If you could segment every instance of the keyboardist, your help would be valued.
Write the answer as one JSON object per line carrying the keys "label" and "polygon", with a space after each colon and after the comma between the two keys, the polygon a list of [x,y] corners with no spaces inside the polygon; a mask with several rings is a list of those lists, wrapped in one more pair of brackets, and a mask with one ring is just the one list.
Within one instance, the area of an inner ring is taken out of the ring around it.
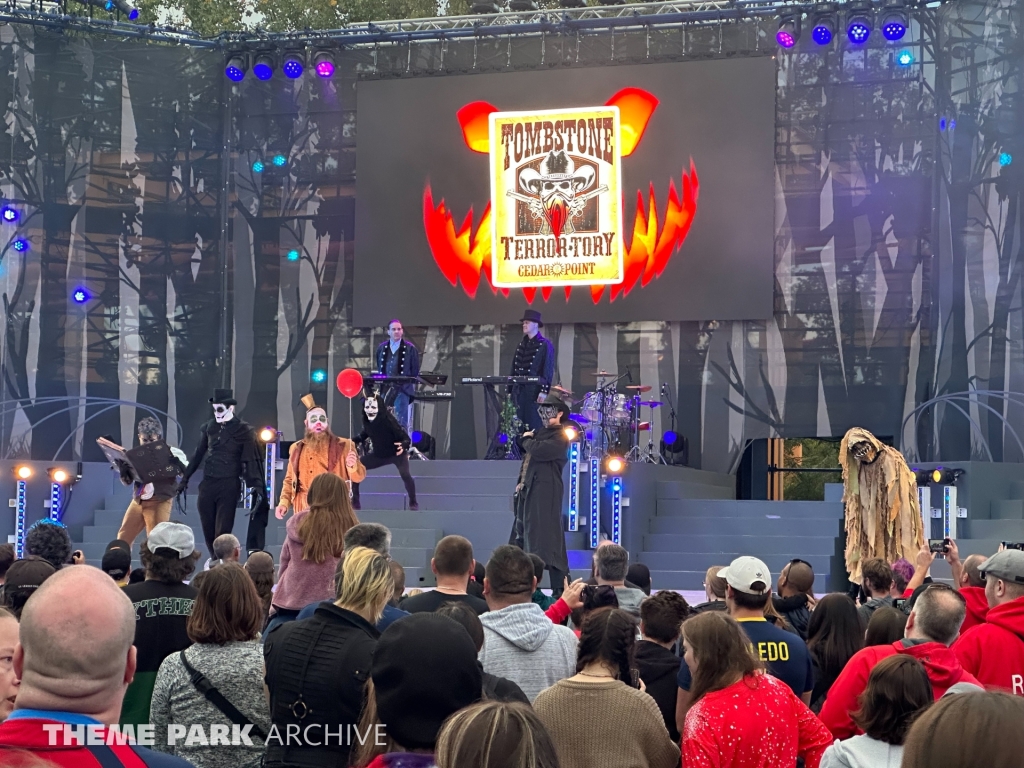
{"label": "keyboardist", "polygon": [[537,409],[537,404],[543,402],[547,394],[554,375],[555,351],[553,343],[538,331],[543,325],[541,313],[531,309],[526,309],[521,320],[524,336],[517,347],[512,361],[511,376],[536,376],[541,378],[541,384],[520,385],[515,393],[516,410],[527,431],[541,429],[542,425]]}
{"label": "keyboardist", "polygon": [[[375,359],[377,373],[395,377],[400,376],[417,377],[420,372],[419,352],[414,345],[403,338],[404,330],[401,322],[395,318],[388,325],[388,340],[383,342],[377,347]],[[392,408],[397,421],[406,431],[410,431],[410,403],[415,390],[415,384],[389,385],[384,392],[384,398],[386,405]]]}

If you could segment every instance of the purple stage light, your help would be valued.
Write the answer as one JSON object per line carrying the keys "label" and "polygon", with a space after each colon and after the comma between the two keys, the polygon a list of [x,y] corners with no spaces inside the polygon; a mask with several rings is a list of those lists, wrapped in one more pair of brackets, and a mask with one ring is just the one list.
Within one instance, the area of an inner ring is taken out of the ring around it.
{"label": "purple stage light", "polygon": [[883,24],[882,29],[883,36],[890,41],[897,41],[903,38],[906,33],[906,28],[905,23],[897,19],[889,19]]}
{"label": "purple stage light", "polygon": [[777,33],[776,38],[777,42],[780,47],[788,49],[793,47],[796,42],[791,32],[781,28]]}
{"label": "purple stage light", "polygon": [[322,61],[316,65],[315,70],[317,75],[322,78],[329,78],[333,76],[334,72],[334,66],[333,62],[327,61]]}

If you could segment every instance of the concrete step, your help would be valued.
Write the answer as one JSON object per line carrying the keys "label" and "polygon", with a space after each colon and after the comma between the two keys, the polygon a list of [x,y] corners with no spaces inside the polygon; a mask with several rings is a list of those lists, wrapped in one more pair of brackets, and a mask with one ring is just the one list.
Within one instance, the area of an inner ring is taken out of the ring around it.
{"label": "concrete step", "polygon": [[[631,561],[641,562],[653,570],[669,570],[680,569],[705,571],[715,565],[727,565],[733,560],[742,555],[751,555],[752,551],[724,553],[696,553],[648,552],[644,551],[631,557]],[[753,554],[764,561],[768,566],[774,580],[788,562],[794,558],[799,557],[812,565],[816,574],[823,575],[830,572],[831,564],[831,555],[818,555],[796,552],[768,555],[754,549]]]}
{"label": "concrete step", "polygon": [[[505,482],[506,478],[467,476],[434,476],[418,477],[414,476],[418,495],[441,494],[476,495],[484,496],[497,495],[511,495],[515,487],[516,479],[515,474]],[[378,475],[375,471],[368,474],[366,479],[360,484],[361,493],[396,493],[405,494],[405,490],[401,477],[397,475],[392,476]]]}
{"label": "concrete step", "polygon": [[[410,461],[411,474],[416,478],[423,477],[459,477],[492,478],[501,480],[510,479],[514,480],[518,474],[520,462],[511,460],[492,461],[476,460],[459,460],[425,461]],[[392,476],[399,477],[397,469],[391,465],[368,472],[368,477]]]}
{"label": "concrete step", "polygon": [[682,499],[666,499],[658,498],[656,513],[658,516],[723,517],[762,519],[773,519],[784,518],[788,520],[819,519],[834,519],[839,520],[843,518],[843,508],[841,503],[808,501],[804,502],[785,502],[750,500],[726,500],[702,498]]}
{"label": "concrete step", "polygon": [[697,499],[735,499],[735,487],[731,487],[702,483],[694,483],[682,481],[658,481],[656,485],[657,499],[662,500]]}
{"label": "concrete step", "polygon": [[1024,499],[1024,481],[1012,481],[1009,486],[1009,497],[1012,499]]}
{"label": "concrete step", "polygon": [[[967,520],[966,528],[971,538],[1014,541],[1024,541],[1024,520],[1016,519],[974,520]],[[961,524],[965,521],[957,521]]]}
{"label": "concrete step", "polygon": [[668,552],[684,554],[694,553],[737,552],[743,554],[756,553],[760,557],[775,555],[783,555],[793,552],[809,554],[833,554],[835,546],[835,537],[726,535],[645,534],[643,538],[645,552]]}
{"label": "concrete step", "polygon": [[994,520],[1024,520],[1024,499],[1010,499],[1008,500],[994,500],[990,502],[990,517]]}
{"label": "concrete step", "polygon": [[668,516],[652,518],[650,522],[650,534],[681,534],[714,536],[719,535],[773,536],[799,535],[818,537],[834,537],[840,535],[842,528],[842,519],[811,518],[799,519],[789,519],[762,517],[713,517],[709,516],[695,517]]}

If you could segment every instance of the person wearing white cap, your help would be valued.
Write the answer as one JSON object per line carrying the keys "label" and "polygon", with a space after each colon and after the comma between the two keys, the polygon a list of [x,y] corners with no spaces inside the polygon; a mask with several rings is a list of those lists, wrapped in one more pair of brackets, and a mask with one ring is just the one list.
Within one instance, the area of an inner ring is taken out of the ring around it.
{"label": "person wearing white cap", "polygon": [[[768,622],[764,616],[764,609],[771,596],[772,576],[766,564],[757,558],[745,556],[737,559],[716,574],[727,582],[726,602],[729,614],[741,625],[751,642],[755,653],[766,666],[768,673],[784,682],[805,704],[809,704],[814,682],[811,658],[804,642],[798,635],[781,629]],[[676,713],[677,725],[682,732],[691,702],[690,691],[692,676],[685,660],[681,662],[677,682],[678,687]]]}
{"label": "person wearing white cap", "polygon": [[967,630],[951,648],[965,670],[973,675],[988,689],[1004,690],[1017,695],[1024,695],[1024,551],[1009,549],[997,553],[979,566],[978,570],[984,578],[986,596],[989,606],[984,622]]}
{"label": "person wearing white cap", "polygon": [[121,713],[121,723],[136,725],[150,723],[150,704],[157,673],[164,658],[193,644],[187,633],[187,624],[197,593],[195,588],[183,582],[192,575],[201,556],[195,547],[195,539],[191,527],[180,523],[162,522],[154,527],[140,547],[140,556],[146,572],[145,581],[125,587],[124,592],[133,603],[136,619],[134,644],[138,651],[138,664],[135,676],[125,695]]}

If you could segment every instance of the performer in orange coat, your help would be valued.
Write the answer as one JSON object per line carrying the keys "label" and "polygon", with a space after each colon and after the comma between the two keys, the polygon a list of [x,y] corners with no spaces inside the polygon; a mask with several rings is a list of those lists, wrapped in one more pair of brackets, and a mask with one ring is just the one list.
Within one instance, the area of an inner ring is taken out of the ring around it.
{"label": "performer in orange coat", "polygon": [[312,395],[302,397],[302,403],[308,408],[305,423],[305,437],[291,446],[287,470],[276,512],[277,519],[284,519],[290,505],[295,512],[307,509],[306,495],[313,478],[328,471],[336,474],[348,484],[351,494],[351,484],[365,479],[366,471],[358,456],[354,442],[347,438],[335,436],[330,430],[325,409],[316,405]]}

